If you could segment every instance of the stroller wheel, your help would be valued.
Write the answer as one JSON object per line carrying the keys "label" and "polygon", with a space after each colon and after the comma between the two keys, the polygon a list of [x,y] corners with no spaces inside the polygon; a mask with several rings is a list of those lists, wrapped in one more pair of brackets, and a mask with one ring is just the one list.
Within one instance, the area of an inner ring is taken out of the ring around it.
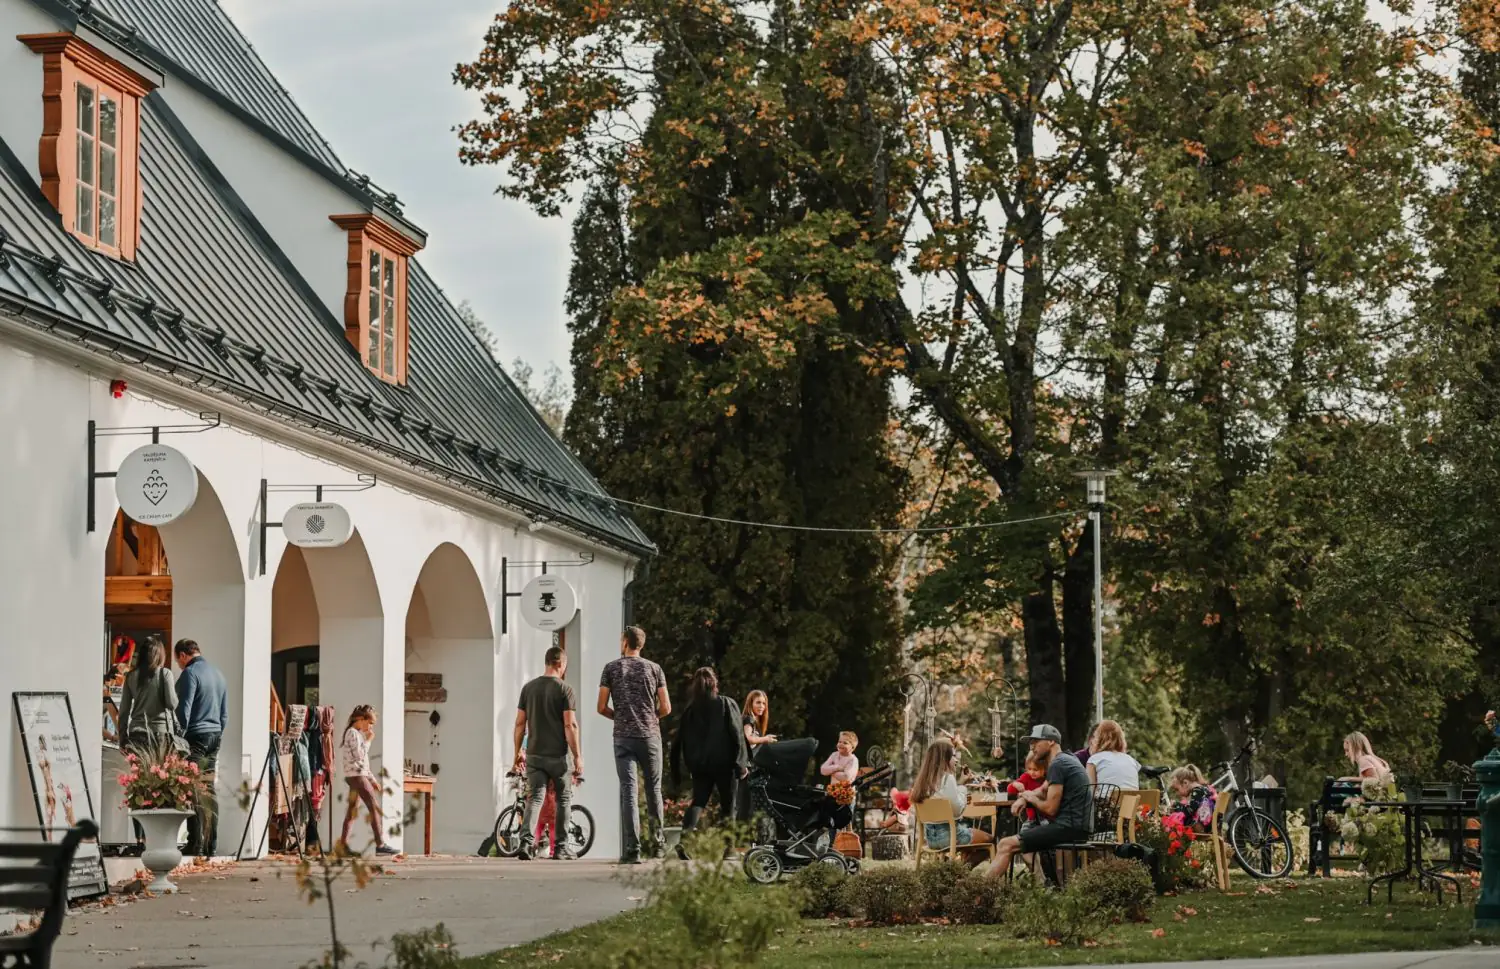
{"label": "stroller wheel", "polygon": [[860,860],[855,858],[846,857],[842,859],[844,867],[848,875],[853,876],[858,875],[861,870],[861,865]]}
{"label": "stroller wheel", "polygon": [[751,849],[743,858],[742,866],[748,878],[756,884],[769,885],[778,881],[783,871],[783,866],[779,857],[771,847],[759,846]]}

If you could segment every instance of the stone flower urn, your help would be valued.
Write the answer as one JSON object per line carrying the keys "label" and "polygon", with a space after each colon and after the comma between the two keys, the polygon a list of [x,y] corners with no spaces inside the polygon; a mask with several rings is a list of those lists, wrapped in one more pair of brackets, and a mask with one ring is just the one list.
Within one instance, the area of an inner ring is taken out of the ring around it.
{"label": "stone flower urn", "polygon": [[145,834],[146,847],[141,859],[143,865],[156,877],[146,890],[155,893],[176,893],[179,887],[167,877],[184,860],[178,845],[180,832],[184,823],[192,816],[192,812],[174,809],[133,809],[131,813],[132,818],[140,824]]}

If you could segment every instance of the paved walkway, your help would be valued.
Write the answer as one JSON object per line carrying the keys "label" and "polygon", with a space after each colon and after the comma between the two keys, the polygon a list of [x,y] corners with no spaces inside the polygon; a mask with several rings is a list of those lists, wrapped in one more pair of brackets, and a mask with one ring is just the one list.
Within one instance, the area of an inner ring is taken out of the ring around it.
{"label": "paved walkway", "polygon": [[[1470,948],[1435,952],[1373,953],[1364,954],[1160,963],[1131,963],[1131,969],[1494,969],[1500,965],[1500,948],[1475,946]],[[1072,969],[1098,969],[1079,966]]]}
{"label": "paved walkway", "polygon": [[[245,863],[213,873],[178,878],[181,894],[134,901],[107,908],[88,907],[69,916],[55,951],[54,963],[65,968],[104,964],[122,969],[286,969],[319,958],[329,943],[325,904],[310,907],[299,899],[289,869],[270,863]],[[360,959],[379,965],[385,952],[371,953],[369,942],[444,922],[462,955],[477,955],[605,918],[633,906],[640,892],[618,879],[616,868],[603,861],[529,862],[471,858],[420,858],[396,863],[364,890],[351,893],[352,883],[335,885],[336,907],[341,937]]]}

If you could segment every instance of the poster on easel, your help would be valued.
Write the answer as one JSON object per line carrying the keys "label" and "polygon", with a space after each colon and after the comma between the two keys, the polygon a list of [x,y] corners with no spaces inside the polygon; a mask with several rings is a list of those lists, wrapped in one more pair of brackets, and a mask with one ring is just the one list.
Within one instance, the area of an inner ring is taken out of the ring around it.
{"label": "poster on easel", "polygon": [[[13,702],[43,836],[49,841],[82,818],[91,819],[96,817],[83,763],[69,696],[66,692],[15,692]],[[68,895],[70,900],[107,894],[108,884],[99,845],[91,841],[80,844],[70,871]]]}

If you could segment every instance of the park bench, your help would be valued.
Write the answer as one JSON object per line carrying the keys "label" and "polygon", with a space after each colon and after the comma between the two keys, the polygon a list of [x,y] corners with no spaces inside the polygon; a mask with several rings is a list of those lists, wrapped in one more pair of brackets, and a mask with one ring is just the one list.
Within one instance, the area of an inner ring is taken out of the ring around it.
{"label": "park bench", "polygon": [[[0,936],[0,969],[49,969],[53,946],[60,933],[67,910],[69,873],[79,845],[85,838],[97,837],[98,829],[93,822],[85,820],[68,830],[60,841],[10,841],[0,836],[0,911],[13,910],[39,912],[39,919],[34,929],[23,934]],[[16,829],[2,829],[8,833]]]}

